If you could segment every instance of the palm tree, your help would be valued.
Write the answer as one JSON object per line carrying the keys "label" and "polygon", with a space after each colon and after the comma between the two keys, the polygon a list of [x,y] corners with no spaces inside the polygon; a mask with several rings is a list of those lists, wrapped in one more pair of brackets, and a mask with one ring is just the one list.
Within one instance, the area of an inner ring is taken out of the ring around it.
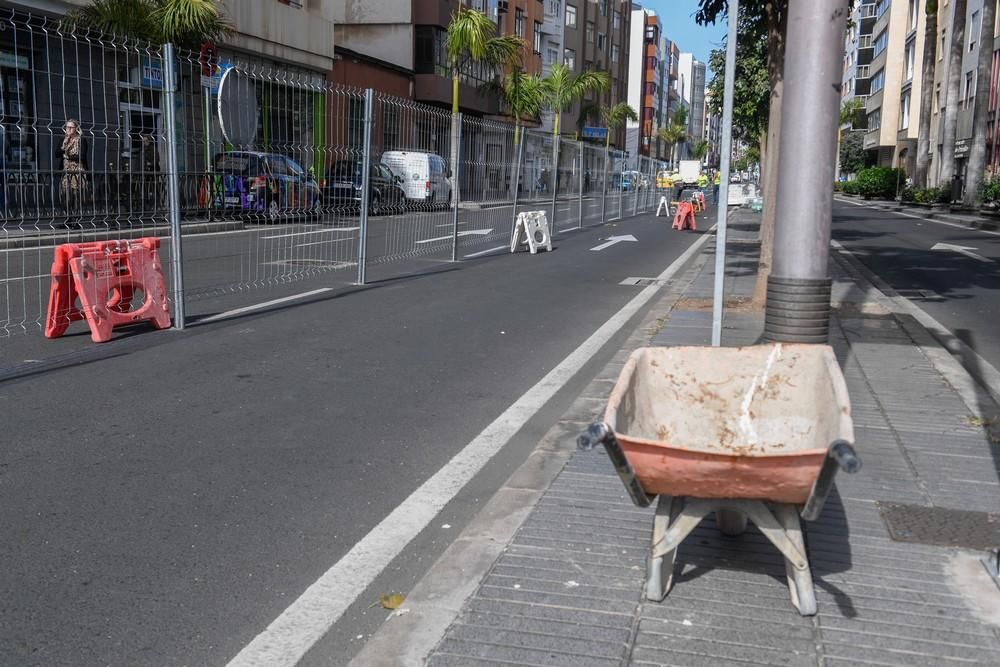
{"label": "palm tree", "polygon": [[992,74],[993,50],[993,36],[996,19],[997,0],[986,0],[982,11],[981,32],[979,39],[980,47],[973,122],[973,140],[969,154],[965,193],[962,202],[968,206],[974,206],[980,198],[980,186],[984,176],[986,159],[988,102],[990,93],[990,78]]}
{"label": "palm tree", "polygon": [[68,14],[65,20],[69,27],[84,26],[106,33],[134,37],[156,44],[170,43],[189,48],[198,48],[202,43],[218,41],[230,33],[232,28],[224,16],[220,3],[216,0],[91,0],[90,4]]}
{"label": "palm tree", "polygon": [[498,95],[502,101],[506,112],[512,116],[514,123],[514,133],[513,142],[517,165],[512,164],[512,173],[510,181],[512,198],[518,189],[517,181],[520,171],[520,152],[518,151],[522,118],[536,119],[544,102],[544,93],[542,87],[542,80],[535,74],[526,74],[520,67],[515,66],[506,77],[498,81],[489,82],[480,87],[481,91]]}
{"label": "palm tree", "polygon": [[691,147],[689,152],[692,159],[703,160],[708,153],[711,145],[707,140],[702,139],[694,142]]}
{"label": "palm tree", "polygon": [[920,112],[918,128],[917,152],[914,177],[914,186],[918,188],[926,188],[931,156],[930,144],[931,122],[933,103],[938,24],[937,20],[938,8],[938,0],[926,0],[925,9],[925,26],[924,47],[921,68],[921,89]]}
{"label": "palm tree", "polygon": [[687,109],[682,106],[675,109],[673,113],[670,117],[666,126],[659,129],[657,133],[658,138],[667,145],[671,163],[675,164],[675,157],[674,150],[677,145],[688,140],[687,127]]}
{"label": "palm tree", "polygon": [[554,135],[559,136],[560,113],[566,110],[590,91],[603,91],[608,87],[610,80],[609,72],[601,72],[590,70],[576,74],[563,63],[555,63],[551,68],[549,75],[542,79],[546,104],[555,114],[553,130]]}
{"label": "palm tree", "polygon": [[842,103],[839,117],[840,125],[850,125],[850,129],[855,129],[858,114],[865,108],[865,102],[860,98],[854,97]]}
{"label": "palm tree", "polygon": [[[461,7],[452,14],[445,43],[445,49],[452,80],[451,163],[457,174],[458,148],[458,123],[460,79],[463,69],[471,63],[485,63],[501,70],[514,65],[519,62],[525,44],[522,39],[512,36],[496,36],[497,24],[484,13],[474,10]],[[457,177],[452,184],[452,203],[458,202],[459,185]]]}
{"label": "palm tree", "polygon": [[606,149],[610,147],[610,142],[612,129],[618,126],[627,119],[634,121],[638,120],[637,112],[629,105],[625,102],[619,102],[610,107],[602,107],[601,112],[601,116],[608,129],[608,133],[606,139]]}

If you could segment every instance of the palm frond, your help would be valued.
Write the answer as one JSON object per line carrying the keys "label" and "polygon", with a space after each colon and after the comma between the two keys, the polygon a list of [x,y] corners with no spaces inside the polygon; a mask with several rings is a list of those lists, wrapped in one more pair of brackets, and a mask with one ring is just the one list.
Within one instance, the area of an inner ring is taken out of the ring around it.
{"label": "palm frond", "polygon": [[94,0],[90,4],[68,13],[62,23],[69,29],[90,28],[103,34],[134,37],[155,43],[158,37],[155,25],[151,22],[151,17],[157,5],[151,0]]}
{"label": "palm frond", "polygon": [[482,56],[478,59],[498,67],[506,67],[514,65],[520,62],[526,44],[521,38],[514,36],[503,36],[489,39],[485,45]]}
{"label": "palm frond", "polygon": [[161,41],[190,46],[195,46],[204,41],[217,41],[230,32],[232,28],[223,15],[217,0],[156,0],[157,7],[152,14],[152,21],[160,27]]}
{"label": "palm frond", "polygon": [[604,121],[609,128],[617,126],[627,119],[634,121],[638,121],[638,114],[627,102],[619,102],[612,106],[602,108],[602,117]]}

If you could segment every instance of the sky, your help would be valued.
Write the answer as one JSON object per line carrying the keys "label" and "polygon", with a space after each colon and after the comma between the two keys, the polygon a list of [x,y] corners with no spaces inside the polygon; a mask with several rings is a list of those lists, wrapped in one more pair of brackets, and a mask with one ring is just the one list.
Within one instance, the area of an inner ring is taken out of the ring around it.
{"label": "sky", "polygon": [[654,10],[660,18],[665,36],[676,43],[681,52],[691,52],[699,61],[707,63],[710,51],[715,48],[720,48],[727,30],[725,22],[721,21],[705,27],[699,25],[695,22],[694,15],[699,5],[699,0],[641,0],[641,4],[645,8]]}

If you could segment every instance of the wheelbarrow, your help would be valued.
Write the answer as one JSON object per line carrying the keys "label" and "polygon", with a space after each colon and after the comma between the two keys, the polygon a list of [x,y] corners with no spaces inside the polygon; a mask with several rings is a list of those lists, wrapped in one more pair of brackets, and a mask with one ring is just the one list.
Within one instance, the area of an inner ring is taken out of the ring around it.
{"label": "wheelbarrow", "polygon": [[862,467],[853,447],[853,428],[846,385],[831,347],[823,345],[777,344],[737,348],[705,347],[653,347],[638,349],[630,356],[609,398],[603,419],[592,424],[578,439],[578,448],[588,450],[603,445],[634,504],[645,508],[658,496],[645,591],[647,600],[662,601],[670,591],[677,551],[682,542],[707,515],[714,512],[718,527],[725,535],[741,535],[750,519],[784,557],[791,601],[803,617],[816,614],[816,600],[800,517],[809,522],[818,519],[839,469],[853,474]]}

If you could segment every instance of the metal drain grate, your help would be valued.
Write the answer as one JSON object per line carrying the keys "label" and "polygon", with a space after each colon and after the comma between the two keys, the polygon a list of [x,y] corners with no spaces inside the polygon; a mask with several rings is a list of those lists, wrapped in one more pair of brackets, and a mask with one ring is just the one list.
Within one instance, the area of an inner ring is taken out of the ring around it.
{"label": "metal drain grate", "polygon": [[619,283],[620,285],[631,286],[639,286],[660,285],[668,281],[660,280],[655,278],[637,277],[628,277]]}
{"label": "metal drain grate", "polygon": [[877,506],[893,540],[898,541],[981,550],[1000,546],[1000,514],[884,502],[879,501]]}

